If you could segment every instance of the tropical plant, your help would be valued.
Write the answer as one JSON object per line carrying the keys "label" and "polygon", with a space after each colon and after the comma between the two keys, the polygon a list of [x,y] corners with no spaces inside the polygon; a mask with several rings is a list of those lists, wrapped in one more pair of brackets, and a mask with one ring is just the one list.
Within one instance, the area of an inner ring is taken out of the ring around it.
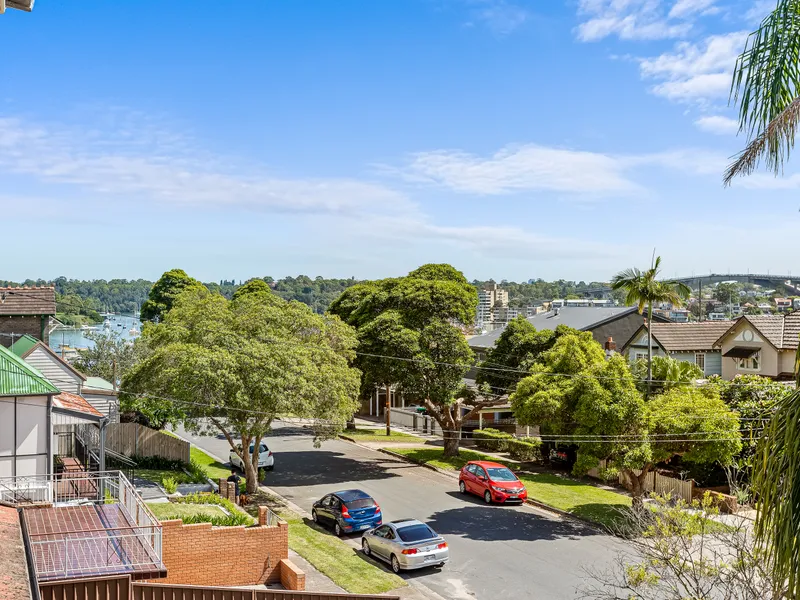
{"label": "tropical plant", "polygon": [[739,104],[739,129],[747,135],[747,146],[737,155],[724,174],[724,184],[729,185],[735,176],[751,174],[763,160],[768,169],[779,175],[794,146],[794,137],[800,117],[800,71],[798,67],[798,54],[800,50],[800,3],[796,0],[778,0],[776,8],[763,19],[758,29],[749,35],[743,53],[738,58],[734,69],[730,100]]}
{"label": "tropical plant", "polygon": [[165,477],[161,479],[161,484],[167,494],[173,494],[177,492],[177,487],[178,485],[176,479],[173,477]]}
{"label": "tropical plant", "polygon": [[612,280],[612,289],[626,291],[625,304],[631,306],[637,306],[639,314],[643,313],[646,307],[648,311],[647,322],[648,336],[647,381],[649,390],[651,389],[652,377],[652,333],[651,328],[653,308],[654,303],[666,302],[678,307],[682,305],[684,301],[691,294],[691,289],[683,283],[671,281],[658,281],[657,278],[660,272],[661,262],[661,256],[654,258],[650,268],[644,271],[634,267],[617,273]]}
{"label": "tropical plant", "polygon": [[[666,356],[654,356],[652,360],[652,392],[657,393],[681,385],[686,385],[704,377],[703,371],[694,363],[679,360]],[[647,381],[647,360],[641,359],[633,362],[631,369],[635,378],[646,385]]]}

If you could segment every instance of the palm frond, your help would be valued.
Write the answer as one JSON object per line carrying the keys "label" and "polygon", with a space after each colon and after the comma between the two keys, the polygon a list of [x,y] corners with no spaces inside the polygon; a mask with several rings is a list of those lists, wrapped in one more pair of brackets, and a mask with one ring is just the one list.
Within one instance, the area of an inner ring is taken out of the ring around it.
{"label": "palm frond", "polygon": [[[784,114],[799,94],[800,76],[800,0],[778,0],[775,10],[762,21],[758,29],[748,37],[744,50],[738,58],[734,69],[730,97],[732,102],[739,104],[739,130],[747,134],[748,146],[728,169],[725,176],[726,185],[735,174],[745,174],[751,172],[765,156],[769,167],[778,175],[793,144],[790,138],[778,134],[794,132],[793,111]],[[772,127],[772,134],[759,139]],[[781,116],[781,121],[773,124]]]}

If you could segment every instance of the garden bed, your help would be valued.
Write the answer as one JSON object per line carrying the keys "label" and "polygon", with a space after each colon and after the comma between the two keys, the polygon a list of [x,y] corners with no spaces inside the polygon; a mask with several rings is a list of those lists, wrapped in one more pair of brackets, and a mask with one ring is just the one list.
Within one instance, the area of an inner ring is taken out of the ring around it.
{"label": "garden bed", "polygon": [[216,494],[204,493],[199,493],[175,498],[171,498],[169,502],[148,503],[148,505],[159,520],[182,519],[184,524],[207,523],[217,526],[246,526],[254,524],[254,519],[228,500]]}

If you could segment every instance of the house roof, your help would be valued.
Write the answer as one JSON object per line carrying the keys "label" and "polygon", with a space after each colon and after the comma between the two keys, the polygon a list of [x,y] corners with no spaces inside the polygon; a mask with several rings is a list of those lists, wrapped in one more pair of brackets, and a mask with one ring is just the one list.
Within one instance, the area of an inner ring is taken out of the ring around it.
{"label": "house roof", "polygon": [[[738,318],[734,326],[735,328],[743,320],[747,321],[765,337],[777,350],[792,350],[797,349],[800,336],[800,312],[794,312],[783,315],[748,315]],[[721,344],[723,335],[717,340],[716,344]]]}
{"label": "house roof", "polygon": [[[718,339],[732,327],[732,322],[724,322],[704,321],[702,322],[676,323],[652,323],[652,334],[655,341],[667,352],[691,351],[700,350],[713,350]],[[644,325],[624,344],[623,349],[633,344],[642,331],[646,331],[648,326]]]}
{"label": "house roof", "polygon": [[53,406],[54,412],[58,412],[65,411],[70,414],[79,413],[95,419],[99,418],[101,419],[105,416],[92,406],[89,402],[79,395],[67,392],[63,392],[53,397]]}
{"label": "house roof", "polygon": [[84,392],[94,391],[111,392],[117,394],[112,383],[100,377],[86,376],[86,381],[83,387]]}
{"label": "house roof", "polygon": [[35,349],[40,348],[52,358],[72,372],[81,379],[85,381],[87,379],[85,375],[76,369],[68,362],[60,356],[46,344],[44,342],[37,340],[35,345],[27,349],[23,354],[19,355],[21,359],[26,359]]}
{"label": "house roof", "polygon": [[15,355],[22,357],[37,344],[40,340],[28,334],[23,334],[20,338],[13,342],[9,348]]}
{"label": "house roof", "polygon": [[[608,322],[637,311],[636,307],[569,307],[560,308],[557,312],[553,310],[528,317],[527,321],[534,325],[537,330],[553,330],[559,325],[564,325],[582,331],[588,331]],[[471,347],[486,348],[492,348],[504,330],[501,328],[480,336],[474,336],[467,341]]]}
{"label": "house roof", "polygon": [[32,599],[30,579],[21,528],[19,513],[15,508],[0,506],[0,562],[3,566],[3,575],[0,579],[0,598],[7,600],[28,600]]}
{"label": "house roof", "polygon": [[8,349],[0,345],[0,396],[25,396],[58,394],[59,390],[35,368],[25,362]]}
{"label": "house roof", "polygon": [[54,287],[0,287],[0,315],[56,315],[55,291]]}

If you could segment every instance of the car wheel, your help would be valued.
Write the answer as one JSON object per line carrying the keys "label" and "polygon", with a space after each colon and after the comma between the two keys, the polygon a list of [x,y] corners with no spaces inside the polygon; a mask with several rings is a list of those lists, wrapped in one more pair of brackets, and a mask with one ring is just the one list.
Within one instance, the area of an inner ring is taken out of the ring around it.
{"label": "car wheel", "polygon": [[486,504],[491,504],[492,502],[492,497],[490,491],[486,490],[484,494],[484,500]]}
{"label": "car wheel", "polygon": [[338,521],[335,524],[334,531],[336,536],[341,537],[343,533],[343,531]]}
{"label": "car wheel", "polygon": [[438,565],[438,568],[444,568],[445,564],[444,562],[443,562]]}
{"label": "car wheel", "polygon": [[460,493],[465,494],[467,493],[466,486],[463,480],[459,482],[459,487]]}
{"label": "car wheel", "polygon": [[312,519],[315,524],[319,524],[318,516],[316,510],[312,510]]}
{"label": "car wheel", "polygon": [[367,540],[366,539],[362,539],[362,550],[365,556],[370,556],[371,554],[371,549],[369,544]]}
{"label": "car wheel", "polygon": [[399,574],[401,570],[400,564],[396,556],[392,554],[391,559],[391,566],[392,570],[395,574]]}

